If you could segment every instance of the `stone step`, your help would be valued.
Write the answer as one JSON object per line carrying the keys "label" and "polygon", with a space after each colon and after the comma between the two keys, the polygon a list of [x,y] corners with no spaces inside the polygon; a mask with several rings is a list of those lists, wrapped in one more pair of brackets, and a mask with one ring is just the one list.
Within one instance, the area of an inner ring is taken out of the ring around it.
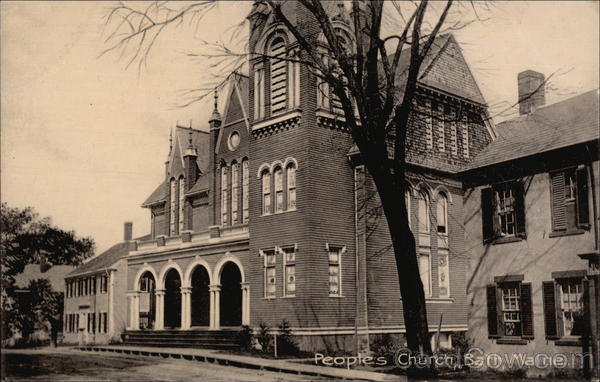
{"label": "stone step", "polygon": [[211,349],[231,349],[238,348],[236,340],[238,330],[231,329],[219,330],[202,330],[196,329],[194,330],[155,330],[125,331],[122,335],[123,341],[123,345],[127,345],[165,347],[191,347]]}

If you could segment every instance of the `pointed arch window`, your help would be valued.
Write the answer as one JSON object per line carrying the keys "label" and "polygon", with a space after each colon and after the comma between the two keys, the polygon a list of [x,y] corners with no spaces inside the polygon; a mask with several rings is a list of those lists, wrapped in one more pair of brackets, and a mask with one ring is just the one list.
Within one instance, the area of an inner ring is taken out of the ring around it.
{"label": "pointed arch window", "polygon": [[178,183],[179,197],[178,204],[179,202],[178,209],[178,231],[179,233],[183,232],[184,228],[185,214],[185,177],[180,177]]}
{"label": "pointed arch window", "polygon": [[239,167],[238,163],[234,162],[231,166],[231,201],[232,225],[238,223],[238,210],[239,204],[238,206],[239,176]]}
{"label": "pointed arch window", "polygon": [[296,210],[296,167],[295,163],[291,163],[286,166],[287,196],[287,210]]}
{"label": "pointed arch window", "polygon": [[429,200],[428,195],[423,191],[418,192],[418,211],[417,215],[418,221],[418,232],[423,233],[430,233],[429,215],[430,217],[429,206]]}
{"label": "pointed arch window", "polygon": [[437,225],[437,231],[439,234],[448,235],[448,199],[445,193],[442,192],[438,194],[436,211]]}
{"label": "pointed arch window", "polygon": [[262,211],[263,215],[271,214],[271,176],[268,170],[264,170],[261,175],[262,191]]}
{"label": "pointed arch window", "polygon": [[223,226],[227,225],[228,209],[227,200],[228,202],[228,184],[227,180],[228,170],[226,166],[222,166],[221,169],[221,222]]}
{"label": "pointed arch window", "polygon": [[260,63],[255,65],[254,70],[254,119],[256,120],[261,119],[265,117],[265,88],[264,67],[262,63]]}
{"label": "pointed arch window", "polygon": [[275,212],[283,212],[284,208],[283,193],[283,171],[281,167],[277,167],[274,171],[274,175],[275,197]]}
{"label": "pointed arch window", "polygon": [[405,192],[405,201],[407,213],[407,217],[409,228],[411,228],[412,230],[411,213],[411,201],[410,192],[411,191],[407,190]]}
{"label": "pointed arch window", "polygon": [[249,215],[249,174],[248,159],[244,159],[242,162],[242,224],[248,223]]}
{"label": "pointed arch window", "polygon": [[288,63],[286,59],[286,42],[284,38],[278,35],[272,39],[269,45],[268,54],[270,57],[270,90],[271,112],[272,115],[283,111],[287,108],[288,94],[288,71],[287,69]]}

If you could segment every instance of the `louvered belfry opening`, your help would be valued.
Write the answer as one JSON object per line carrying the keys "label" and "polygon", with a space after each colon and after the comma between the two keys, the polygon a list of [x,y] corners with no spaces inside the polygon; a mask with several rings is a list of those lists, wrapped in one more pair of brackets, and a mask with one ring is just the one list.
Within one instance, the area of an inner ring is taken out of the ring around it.
{"label": "louvered belfry opening", "polygon": [[286,109],[287,105],[287,61],[285,60],[286,56],[286,43],[282,36],[276,36],[271,42],[269,51],[270,59],[270,85],[271,115],[281,112]]}

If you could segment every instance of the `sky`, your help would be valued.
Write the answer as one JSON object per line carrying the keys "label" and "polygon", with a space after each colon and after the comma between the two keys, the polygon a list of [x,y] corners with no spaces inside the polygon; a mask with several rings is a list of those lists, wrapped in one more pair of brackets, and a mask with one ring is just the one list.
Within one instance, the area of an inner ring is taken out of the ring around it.
{"label": "sky", "polygon": [[[95,239],[98,254],[122,239],[124,221],[133,221],[134,237],[148,234],[150,227],[149,212],[139,206],[162,180],[170,130],[176,123],[205,130],[212,107],[209,99],[182,109],[182,90],[199,87],[208,64],[200,60],[191,61],[185,54],[199,44],[199,39],[213,41],[223,34],[230,25],[242,21],[249,10],[250,2],[227,2],[203,19],[197,31],[185,24],[165,32],[157,42],[143,71],[126,67],[126,62],[116,54],[100,54],[106,49],[104,19],[112,4],[108,2],[4,2],[0,3],[1,168],[0,199],[14,207],[32,206],[43,216],[50,216],[58,226]],[[517,101],[517,72],[532,69],[553,76],[545,101],[550,104],[599,87],[599,3],[583,1],[496,2],[484,19],[454,33],[497,123],[506,117],[497,113]]]}

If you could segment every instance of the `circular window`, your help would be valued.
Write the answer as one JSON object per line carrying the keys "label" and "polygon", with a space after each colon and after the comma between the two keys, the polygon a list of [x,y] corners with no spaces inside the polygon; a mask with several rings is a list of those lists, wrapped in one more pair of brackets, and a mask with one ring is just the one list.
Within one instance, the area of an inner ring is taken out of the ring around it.
{"label": "circular window", "polygon": [[233,151],[236,150],[239,145],[240,141],[240,137],[239,133],[235,132],[233,132],[229,135],[228,142],[228,146],[229,150]]}

